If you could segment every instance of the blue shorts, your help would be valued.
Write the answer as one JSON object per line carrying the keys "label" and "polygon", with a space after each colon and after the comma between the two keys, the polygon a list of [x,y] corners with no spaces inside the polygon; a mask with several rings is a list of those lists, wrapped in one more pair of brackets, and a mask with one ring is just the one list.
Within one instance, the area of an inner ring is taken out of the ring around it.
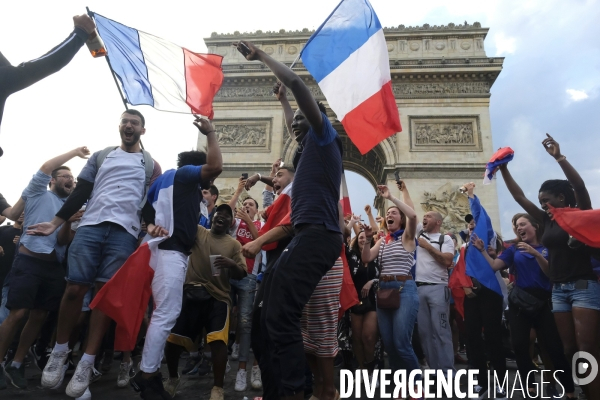
{"label": "blue shorts", "polygon": [[553,285],[552,296],[552,304],[553,312],[571,312],[573,307],[583,308],[587,309],[600,310],[600,284],[594,280],[587,280],[587,289],[575,289],[576,282],[556,283]]}
{"label": "blue shorts", "polygon": [[137,247],[137,239],[118,224],[108,222],[104,222],[96,225],[84,226],[78,228],[69,250],[68,261],[67,281],[71,283],[90,286],[96,282],[108,282],[120,268]]}

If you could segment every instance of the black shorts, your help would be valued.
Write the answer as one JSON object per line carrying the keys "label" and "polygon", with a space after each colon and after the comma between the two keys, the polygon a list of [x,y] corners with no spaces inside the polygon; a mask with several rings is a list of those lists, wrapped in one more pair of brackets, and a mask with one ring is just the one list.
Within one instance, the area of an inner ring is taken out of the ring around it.
{"label": "black shorts", "polygon": [[65,271],[62,265],[58,262],[42,260],[22,253],[17,253],[14,260],[10,275],[9,289],[8,293],[6,306],[9,310],[28,309],[38,309],[52,311],[58,310],[66,286],[65,275]]}
{"label": "black shorts", "polygon": [[181,312],[174,326],[168,339],[168,342],[183,346],[189,351],[193,351],[194,344],[194,340],[205,328],[207,335],[207,343],[220,340],[227,344],[229,333],[229,306],[226,302],[218,301],[208,293],[204,287],[200,286],[186,286],[184,289]]}

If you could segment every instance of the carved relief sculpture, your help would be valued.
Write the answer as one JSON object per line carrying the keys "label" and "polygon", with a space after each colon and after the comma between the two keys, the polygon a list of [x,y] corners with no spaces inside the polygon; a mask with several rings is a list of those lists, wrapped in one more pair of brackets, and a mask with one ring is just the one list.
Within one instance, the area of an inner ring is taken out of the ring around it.
{"label": "carved relief sculpture", "polygon": [[470,208],[467,195],[463,194],[458,191],[458,186],[447,183],[433,192],[424,192],[423,197],[423,202],[421,202],[422,209],[426,212],[436,211],[443,215],[443,221],[441,231],[457,233],[461,230],[465,228],[464,216],[470,213]]}
{"label": "carved relief sculpture", "polygon": [[411,151],[481,151],[481,140],[479,128],[479,116],[409,116],[410,123]]}
{"label": "carved relief sculpture", "polygon": [[445,124],[441,123],[437,124],[419,123],[416,124],[416,143],[419,144],[474,144],[472,123],[457,123]]}
{"label": "carved relief sculpture", "polygon": [[214,120],[215,131],[220,145],[226,152],[228,148],[235,148],[235,152],[254,151],[268,151],[271,131],[271,119],[257,119],[251,120]]}

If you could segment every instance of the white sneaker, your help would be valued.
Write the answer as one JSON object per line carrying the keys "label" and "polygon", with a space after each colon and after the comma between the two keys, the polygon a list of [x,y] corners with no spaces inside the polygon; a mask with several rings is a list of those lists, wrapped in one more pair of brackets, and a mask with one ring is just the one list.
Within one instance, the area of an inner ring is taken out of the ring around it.
{"label": "white sneaker", "polygon": [[88,386],[85,391],[83,395],[75,399],[78,400],[91,400],[92,396]]}
{"label": "white sneaker", "polygon": [[133,361],[130,360],[128,363],[124,362],[120,363],[120,367],[117,380],[117,386],[121,388],[127,387],[128,384],[130,379],[130,375],[129,372],[133,365]]}
{"label": "white sneaker", "polygon": [[50,355],[47,363],[43,371],[41,383],[43,387],[48,388],[52,388],[56,386],[60,383],[61,379],[64,379],[63,365],[65,365],[68,355],[68,351],[56,352],[58,351],[53,351]]}
{"label": "white sneaker", "polygon": [[59,389],[61,386],[64,380],[65,374],[69,366],[69,364],[68,363],[63,365],[63,369],[62,374],[60,380],[57,384],[57,385],[49,389]]}
{"label": "white sneaker", "polygon": [[235,343],[234,343],[232,347],[231,360],[238,360],[239,358],[239,344]]}
{"label": "white sneaker", "polygon": [[95,369],[93,363],[86,361],[80,361],[77,366],[72,378],[67,386],[65,393],[69,396],[75,398],[80,397],[84,394],[90,383],[92,374]]}
{"label": "white sneaker", "polygon": [[234,390],[239,392],[244,391],[247,389],[247,373],[245,369],[241,369],[237,371],[236,380]]}
{"label": "white sneaker", "polygon": [[254,389],[262,389],[263,384],[262,386],[261,372],[259,366],[253,366],[251,372],[251,387]]}
{"label": "white sneaker", "polygon": [[179,373],[177,378],[173,378],[169,377],[169,378],[163,381],[164,388],[167,393],[173,398],[174,398],[177,391],[177,389],[180,383],[180,377]]}

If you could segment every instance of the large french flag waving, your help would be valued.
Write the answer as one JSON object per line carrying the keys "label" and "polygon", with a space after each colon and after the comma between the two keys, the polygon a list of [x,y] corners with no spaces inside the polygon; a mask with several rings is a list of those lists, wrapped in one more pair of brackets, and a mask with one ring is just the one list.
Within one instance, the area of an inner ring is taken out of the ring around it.
{"label": "large french flag waving", "polygon": [[302,62],[318,83],[330,106],[342,123],[349,137],[363,155],[383,140],[401,130],[398,110],[392,89],[387,46],[382,27],[371,5],[368,0],[342,0],[333,12],[309,39],[301,53]]}
{"label": "large french flag waving", "polygon": [[149,105],[159,110],[174,112],[199,114],[212,119],[213,115],[212,101],[223,81],[222,59],[220,55],[195,53],[158,37],[129,27],[95,13],[95,20],[99,34],[105,44],[112,69],[119,78],[128,103],[134,105]]}
{"label": "large french flag waving", "polygon": [[[156,267],[158,245],[168,237],[162,237],[152,238],[147,234],[148,241],[140,246],[127,260],[114,276],[108,281],[96,295],[90,306],[92,309],[97,308],[116,322],[115,340],[114,349],[118,351],[130,351],[134,349],[142,321],[152,292],[151,285]],[[156,210],[155,224],[164,228],[169,231],[169,238],[173,233],[174,228],[173,217],[173,187],[176,170],[172,169],[165,172],[154,182],[148,193],[148,199]]]}

